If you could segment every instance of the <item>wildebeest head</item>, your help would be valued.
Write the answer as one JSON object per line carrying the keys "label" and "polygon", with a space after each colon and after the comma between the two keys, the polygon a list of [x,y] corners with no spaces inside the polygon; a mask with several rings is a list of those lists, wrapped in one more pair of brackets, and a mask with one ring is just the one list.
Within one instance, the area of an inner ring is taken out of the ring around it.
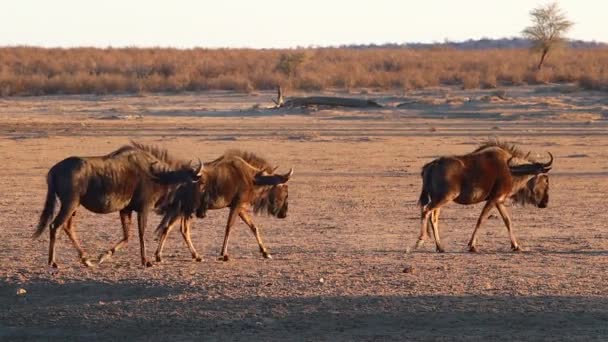
{"label": "wildebeest head", "polygon": [[256,213],[266,210],[267,213],[278,218],[286,218],[288,209],[288,182],[293,173],[293,168],[287,174],[269,174],[265,171],[261,171],[256,174],[254,178],[254,185],[259,187],[257,196],[253,204],[253,208]]}
{"label": "wildebeest head", "polygon": [[551,153],[548,153],[550,157],[549,161],[545,163],[534,162],[532,163],[514,166],[509,166],[513,176],[535,175],[527,181],[524,187],[510,197],[517,203],[522,204],[531,204],[541,208],[547,208],[549,197],[549,177],[547,173],[551,170],[551,166],[554,158]]}

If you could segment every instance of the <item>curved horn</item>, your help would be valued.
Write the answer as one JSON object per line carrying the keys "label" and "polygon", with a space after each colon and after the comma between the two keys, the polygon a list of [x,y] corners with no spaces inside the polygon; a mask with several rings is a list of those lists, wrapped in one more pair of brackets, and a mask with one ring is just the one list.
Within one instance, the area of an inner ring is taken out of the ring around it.
{"label": "curved horn", "polygon": [[292,167],[289,172],[282,176],[284,177],[284,178],[288,180],[293,174],[294,171]]}
{"label": "curved horn", "polygon": [[197,167],[198,168],[195,168],[196,173],[197,175],[201,175],[203,167],[203,163],[200,158],[196,158],[198,159],[198,163],[199,163]]}
{"label": "curved horn", "polygon": [[549,154],[550,158],[549,162],[543,164],[543,168],[544,167],[546,168],[551,167],[552,164],[554,159],[553,155],[549,152],[546,152]]}

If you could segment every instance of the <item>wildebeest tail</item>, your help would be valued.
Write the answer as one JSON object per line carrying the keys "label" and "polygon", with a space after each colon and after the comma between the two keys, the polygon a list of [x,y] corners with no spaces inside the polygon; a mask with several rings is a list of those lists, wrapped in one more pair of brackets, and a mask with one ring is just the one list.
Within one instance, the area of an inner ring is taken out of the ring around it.
{"label": "wildebeest tail", "polygon": [[421,174],[423,182],[422,183],[422,187],[418,203],[419,206],[422,207],[426,206],[431,200],[429,193],[429,187],[431,183],[430,174],[431,174],[430,169],[434,162],[430,162],[423,166]]}
{"label": "wildebeest tail", "polygon": [[40,216],[39,222],[37,228],[32,237],[34,239],[40,236],[48,226],[50,222],[55,209],[56,201],[56,191],[52,172],[49,172],[47,176],[47,194],[43,210]]}

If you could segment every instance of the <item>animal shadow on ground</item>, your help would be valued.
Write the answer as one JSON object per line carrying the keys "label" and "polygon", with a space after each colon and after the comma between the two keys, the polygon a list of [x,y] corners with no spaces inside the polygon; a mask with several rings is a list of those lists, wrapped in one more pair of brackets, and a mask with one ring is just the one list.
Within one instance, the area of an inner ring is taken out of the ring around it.
{"label": "animal shadow on ground", "polygon": [[264,340],[332,340],[373,339],[392,340],[415,339],[464,340],[472,339],[493,340],[606,340],[608,336],[608,298],[543,296],[535,297],[500,296],[371,296],[260,297],[231,298],[222,296],[210,296],[204,287],[192,288],[186,285],[165,286],[129,281],[110,283],[91,281],[66,282],[62,284],[46,281],[33,281],[23,286],[28,288],[26,296],[15,296],[18,285],[0,281],[0,340],[44,339],[49,340],[84,339],[91,340],[125,338],[132,340],[181,340],[203,337],[207,340],[242,340],[254,337]]}

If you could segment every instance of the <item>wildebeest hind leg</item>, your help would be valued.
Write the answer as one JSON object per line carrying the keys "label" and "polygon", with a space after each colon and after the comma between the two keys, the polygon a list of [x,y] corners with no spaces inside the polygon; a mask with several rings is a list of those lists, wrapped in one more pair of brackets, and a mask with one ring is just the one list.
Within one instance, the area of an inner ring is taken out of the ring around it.
{"label": "wildebeest hind leg", "polygon": [[61,201],[61,207],[58,214],[50,225],[49,229],[50,233],[49,252],[49,258],[48,262],[51,267],[55,268],[59,267],[58,266],[55,261],[55,248],[57,233],[59,228],[66,224],[69,219],[71,218],[79,204],[77,200],[69,199],[65,199]]}
{"label": "wildebeest hind leg", "polygon": [[229,259],[227,252],[227,249],[230,232],[231,228],[233,225],[238,214],[238,210],[236,208],[232,207],[231,206],[230,210],[226,228],[224,240],[219,260],[228,261]]}
{"label": "wildebeest hind leg", "polygon": [[496,207],[499,212],[508,231],[511,243],[511,247],[513,251],[522,251],[522,250],[517,241],[513,231],[512,228],[511,220],[505,207],[503,203],[496,203]]}
{"label": "wildebeest hind leg", "polygon": [[[430,230],[428,227],[428,223],[431,222],[431,229],[433,229],[433,235],[435,236],[436,248],[438,252],[444,252],[444,249],[440,241],[438,229],[435,234],[434,223],[429,221],[431,221],[433,212],[438,209],[445,204],[452,200],[450,198],[446,198],[440,202],[433,203],[433,202],[424,207],[421,212],[421,230],[419,238],[415,246],[416,249],[420,248],[423,244],[428,235],[427,235]],[[437,221],[438,219],[438,212],[437,214]]]}
{"label": "wildebeest hind leg", "polygon": [[152,263],[148,260],[146,255],[145,238],[145,230],[147,223],[148,210],[145,208],[138,213],[138,229],[139,233],[140,251],[142,265],[146,267],[151,267]]}
{"label": "wildebeest hind leg", "polygon": [[264,258],[272,258],[272,257],[265,247],[261,237],[260,230],[255,224],[252,219],[250,215],[247,213],[245,209],[241,209],[239,213],[240,218],[248,225],[255,237],[259,246],[260,251],[263,255]]}
{"label": "wildebeest hind leg", "polygon": [[121,211],[119,212],[123,234],[123,238],[112,248],[105,252],[104,254],[100,255],[98,263],[99,264],[106,261],[114,255],[117,251],[129,243],[128,242],[130,236],[130,232],[132,224],[132,211]]}
{"label": "wildebeest hind leg", "polygon": [[436,208],[438,209],[434,209],[431,213],[430,221],[433,234],[436,244],[436,248],[438,252],[445,252],[445,251],[441,243],[439,233],[439,228],[438,224],[439,220],[440,208]]}
{"label": "wildebeest hind leg", "polygon": [[480,215],[477,221],[474,231],[468,244],[469,248],[469,251],[474,253],[478,252],[477,247],[476,249],[477,235],[478,233],[482,223],[485,218],[488,214],[494,204],[492,201],[488,201],[484,206]]}
{"label": "wildebeest hind leg", "polygon": [[181,230],[182,236],[187,245],[191,253],[193,260],[200,262],[202,261],[202,257],[198,254],[192,242],[190,233],[191,229],[192,220],[193,219],[189,218],[182,217],[181,222]]}
{"label": "wildebeest hind leg", "polygon": [[79,257],[82,263],[87,266],[90,267],[94,266],[92,262],[86,257],[86,253],[80,245],[77,239],[76,233],[74,229],[74,213],[67,221],[63,228],[66,233],[74,246],[77,250],[79,254]]}
{"label": "wildebeest hind leg", "polygon": [[157,262],[162,262],[162,251],[164,247],[168,234],[178,220],[182,217],[178,215],[174,215],[167,219],[163,218],[163,220],[157,229],[157,231],[161,230],[160,231],[159,243],[156,251],[155,256]]}

